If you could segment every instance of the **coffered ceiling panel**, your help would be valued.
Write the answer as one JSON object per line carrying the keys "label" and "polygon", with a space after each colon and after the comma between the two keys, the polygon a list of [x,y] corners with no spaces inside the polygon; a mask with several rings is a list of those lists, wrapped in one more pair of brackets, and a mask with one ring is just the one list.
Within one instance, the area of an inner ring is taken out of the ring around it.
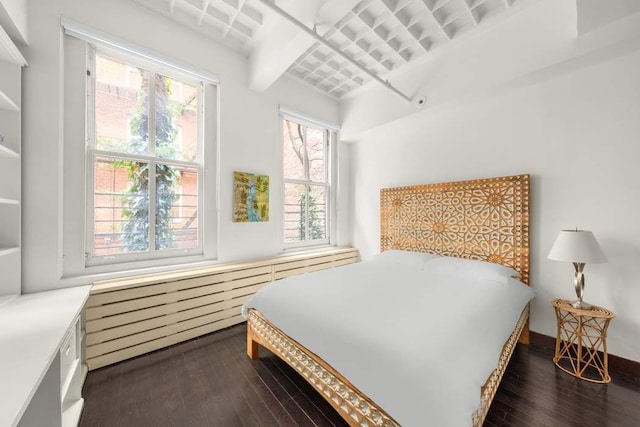
{"label": "coffered ceiling panel", "polygon": [[[374,81],[385,82],[391,72],[402,68],[436,48],[444,46],[450,41],[484,24],[491,17],[503,13],[513,6],[530,0],[308,0],[304,2],[292,0],[150,0],[131,0],[142,4],[151,10],[198,31],[210,38],[226,45],[248,57],[252,55],[263,57],[261,49],[267,49],[265,39],[272,37],[276,40],[279,32],[295,28],[303,35],[305,28],[295,27],[294,23],[305,26],[321,38],[306,37],[302,49],[288,56],[278,55],[272,61],[287,61],[279,64],[264,62],[258,66],[274,66],[338,99],[355,89]],[[311,25],[308,16],[316,17]],[[347,58],[335,51],[347,54]]]}

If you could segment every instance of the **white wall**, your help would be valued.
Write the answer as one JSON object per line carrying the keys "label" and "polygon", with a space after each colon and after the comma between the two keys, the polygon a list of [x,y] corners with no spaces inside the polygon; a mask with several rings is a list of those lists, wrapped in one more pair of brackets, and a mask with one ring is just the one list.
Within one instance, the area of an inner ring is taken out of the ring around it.
{"label": "white wall", "polygon": [[[328,122],[338,123],[338,107],[335,101],[296,81],[283,77],[263,94],[247,90],[247,59],[198,34],[153,13],[129,0],[52,0],[44,2],[29,2],[28,21],[31,29],[30,46],[24,51],[30,66],[24,71],[23,172],[23,293],[88,283],[92,277],[62,278],[63,244],[66,237],[62,231],[65,166],[63,154],[67,137],[64,133],[64,44],[59,19],[64,16],[180,61],[215,73],[220,77],[219,98],[220,105],[219,142],[219,224],[206,224],[218,227],[218,261],[273,255],[282,249],[282,208],[281,153],[278,106],[282,104]],[[266,174],[271,177],[270,222],[241,224],[232,222],[232,174],[234,170]],[[83,221],[78,221],[77,228],[84,227]],[[71,197],[84,197],[78,193]]]}
{"label": "white wall", "polygon": [[594,231],[610,262],[586,266],[586,300],[617,312],[609,330],[609,353],[640,362],[640,309],[640,284],[635,267],[640,257],[640,223],[637,219],[640,208],[640,81],[640,59],[639,16],[629,17],[635,24],[618,22],[577,39],[575,2],[551,0],[538,2],[505,21],[437,53],[398,83],[424,91],[430,101],[422,111],[405,105],[394,112],[387,111],[395,102],[386,92],[374,89],[346,101],[343,107],[343,133],[351,141],[353,224],[353,242],[365,260],[379,251],[379,189],[388,187],[529,173],[531,177],[531,283],[537,294],[531,313],[531,330],[555,337],[556,320],[550,302],[556,298],[575,299],[572,264],[545,259],[559,230],[576,226]]}
{"label": "white wall", "polygon": [[600,0],[581,0],[577,2],[577,6],[579,21],[578,30],[580,34],[586,33],[637,11],[640,10],[640,3],[636,0],[616,0],[604,2]]}

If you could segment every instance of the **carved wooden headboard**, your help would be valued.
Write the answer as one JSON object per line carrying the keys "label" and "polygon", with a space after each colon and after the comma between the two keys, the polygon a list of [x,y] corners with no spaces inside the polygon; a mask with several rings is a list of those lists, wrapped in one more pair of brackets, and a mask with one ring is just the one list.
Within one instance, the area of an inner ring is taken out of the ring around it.
{"label": "carved wooden headboard", "polygon": [[494,262],[512,267],[520,273],[520,281],[529,284],[529,174],[514,176],[383,189],[380,196],[381,216],[381,251],[392,249],[408,250]]}

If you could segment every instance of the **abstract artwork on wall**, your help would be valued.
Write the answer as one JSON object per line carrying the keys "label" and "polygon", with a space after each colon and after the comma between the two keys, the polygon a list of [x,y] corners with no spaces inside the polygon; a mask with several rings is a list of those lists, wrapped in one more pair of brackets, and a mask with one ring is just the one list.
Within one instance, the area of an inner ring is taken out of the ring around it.
{"label": "abstract artwork on wall", "polygon": [[257,175],[249,173],[239,172],[234,172],[234,199],[233,222],[263,222],[269,220],[269,177],[266,175]]}

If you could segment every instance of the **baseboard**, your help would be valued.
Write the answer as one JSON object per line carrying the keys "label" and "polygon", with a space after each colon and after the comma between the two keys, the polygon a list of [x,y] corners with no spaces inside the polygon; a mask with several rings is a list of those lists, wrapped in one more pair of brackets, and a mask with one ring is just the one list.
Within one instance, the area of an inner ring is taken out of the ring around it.
{"label": "baseboard", "polygon": [[[615,372],[628,376],[636,383],[640,384],[640,362],[638,362],[623,358],[609,353],[608,356],[608,361],[609,369],[612,373]],[[535,332],[530,331],[530,344],[536,346],[555,350],[556,338]]]}

